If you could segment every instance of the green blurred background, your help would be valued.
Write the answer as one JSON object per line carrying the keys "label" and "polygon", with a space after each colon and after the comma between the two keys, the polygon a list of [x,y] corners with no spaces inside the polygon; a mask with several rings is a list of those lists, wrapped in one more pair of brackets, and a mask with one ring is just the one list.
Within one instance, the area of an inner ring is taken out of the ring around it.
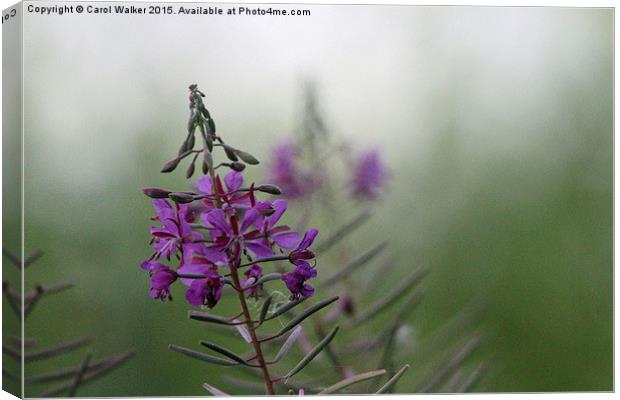
{"label": "green blurred background", "polygon": [[[476,388],[482,391],[537,391],[612,390],[612,266],[612,119],[613,11],[609,9],[364,6],[294,6],[312,10],[311,17],[106,16],[76,15],[42,17],[28,14],[24,32],[26,251],[45,249],[45,257],[26,272],[27,286],[69,278],[77,282],[77,288],[43,300],[26,323],[26,334],[49,344],[88,333],[97,335],[91,348],[97,356],[136,347],[138,355],[116,372],[79,390],[81,396],[159,395],[202,395],[201,382],[218,383],[220,376],[231,371],[196,363],[166,349],[168,342],[189,346],[210,335],[207,327],[187,319],[181,292],[174,292],[179,301],[162,304],[149,299],[147,278],[137,264],[148,255],[150,205],[139,189],[146,186],[185,188],[183,173],[159,175],[160,164],[174,154],[185,133],[188,83],[199,83],[222,136],[264,160],[276,139],[296,134],[302,119],[302,83],[309,78],[317,83],[320,108],[331,130],[362,147],[378,146],[390,164],[390,188],[370,226],[360,232],[359,243],[370,243],[378,237],[388,237],[399,262],[385,280],[395,282],[416,264],[433,268],[425,283],[427,297],[409,319],[420,342],[471,301],[485,305],[486,350],[496,357],[494,372]],[[39,363],[34,369],[42,371],[79,362],[84,352]],[[413,391],[413,380],[404,378],[398,391]],[[261,167],[248,173],[258,178]]]}

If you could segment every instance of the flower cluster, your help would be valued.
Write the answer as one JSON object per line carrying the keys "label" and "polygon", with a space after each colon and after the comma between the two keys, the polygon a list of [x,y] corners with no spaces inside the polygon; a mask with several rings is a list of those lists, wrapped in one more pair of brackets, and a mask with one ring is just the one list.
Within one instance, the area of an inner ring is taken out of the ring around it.
{"label": "flower cluster", "polygon": [[[257,164],[257,160],[248,153],[229,146],[214,133],[215,126],[201,100],[203,95],[194,85],[190,90],[190,110],[189,133],[176,158],[167,162],[162,172],[173,171],[182,159],[194,155],[187,175],[192,176],[199,153],[203,155],[203,176],[195,182],[196,192],[177,192],[156,188],[148,188],[143,190],[152,200],[156,215],[152,218],[157,224],[150,228],[153,254],[141,263],[141,267],[150,273],[150,296],[163,301],[171,299],[171,286],[178,281],[187,287],[185,298],[191,305],[213,307],[220,301],[224,285],[229,284],[236,290],[257,298],[262,292],[263,264],[271,261],[288,260],[294,266],[291,271],[281,273],[281,279],[290,291],[292,298],[311,297],[314,291],[306,281],[316,276],[317,272],[309,262],[315,255],[309,248],[319,231],[311,229],[302,237],[281,221],[287,209],[287,202],[281,199],[258,200],[260,194],[278,195],[282,192],[276,185],[252,185],[245,187],[242,172],[246,164]],[[212,151],[215,146],[221,146],[231,162],[213,166]],[[197,126],[201,130],[204,146],[201,150],[194,150],[194,132]],[[223,167],[231,169],[222,179],[217,170]],[[245,279],[237,278],[237,270],[241,270]],[[170,264],[175,259],[176,267]]]}

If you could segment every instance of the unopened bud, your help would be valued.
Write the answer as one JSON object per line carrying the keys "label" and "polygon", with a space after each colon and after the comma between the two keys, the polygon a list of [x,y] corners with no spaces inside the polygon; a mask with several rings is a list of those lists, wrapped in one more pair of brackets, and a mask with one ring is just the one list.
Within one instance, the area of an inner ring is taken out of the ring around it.
{"label": "unopened bud", "polygon": [[176,158],[171,160],[170,160],[164,164],[164,165],[161,170],[162,173],[166,173],[174,171],[178,165],[180,161],[180,158]]}
{"label": "unopened bud", "polygon": [[176,192],[168,194],[170,195],[167,196],[176,203],[184,204],[186,203],[190,203],[194,200],[194,196],[190,194],[181,192]]}
{"label": "unopened bud", "polygon": [[239,162],[233,162],[229,164],[229,165],[231,169],[237,172],[239,172],[243,171],[246,167],[247,166],[243,163]]}
{"label": "unopened bud", "polygon": [[155,199],[168,198],[168,196],[171,192],[167,190],[158,188],[146,188],[142,189],[144,194],[151,198]]}
{"label": "unopened bud", "polygon": [[278,186],[270,184],[264,184],[266,185],[261,185],[256,188],[256,190],[266,193],[274,195],[280,195],[282,192],[280,188]]}

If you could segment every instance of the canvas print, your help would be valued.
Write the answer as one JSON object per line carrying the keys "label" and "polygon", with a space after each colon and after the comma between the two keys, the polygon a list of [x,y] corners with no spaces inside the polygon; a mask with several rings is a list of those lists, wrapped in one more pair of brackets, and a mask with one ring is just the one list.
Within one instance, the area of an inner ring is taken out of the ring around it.
{"label": "canvas print", "polygon": [[3,390],[19,397],[82,397],[376,394],[613,391],[613,8],[192,3],[24,1],[3,11]]}

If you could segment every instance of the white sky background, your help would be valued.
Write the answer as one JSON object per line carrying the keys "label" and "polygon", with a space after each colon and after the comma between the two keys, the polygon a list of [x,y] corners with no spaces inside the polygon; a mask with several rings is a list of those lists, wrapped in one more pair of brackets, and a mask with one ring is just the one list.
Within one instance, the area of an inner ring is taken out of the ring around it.
{"label": "white sky background", "polygon": [[[610,55],[612,15],[608,10],[521,8],[368,6],[295,6],[291,8],[311,8],[312,17],[142,16],[97,15],[29,16],[25,28],[25,59],[28,103],[25,110],[32,110],[32,134],[45,143],[45,152],[55,151],[59,156],[48,160],[60,164],[68,141],[80,146],[85,167],[75,171],[70,180],[99,178],[110,172],[88,166],[128,157],[129,146],[146,124],[163,128],[151,133],[156,141],[167,140],[175,149],[180,139],[167,131],[177,128],[182,136],[187,112],[187,83],[197,82],[207,95],[207,103],[218,124],[219,132],[238,144],[240,138],[258,146],[257,154],[266,151],[269,138],[289,134],[298,124],[302,79],[311,78],[319,84],[321,106],[333,130],[362,142],[379,143],[391,157],[423,155],[425,140],[433,136],[434,124],[444,111],[446,97],[454,102],[460,122],[472,132],[464,140],[478,146],[512,150],[536,140],[536,127],[547,124],[561,95],[556,89],[567,81],[588,82]],[[490,123],[523,128],[520,135],[483,129]]]}

